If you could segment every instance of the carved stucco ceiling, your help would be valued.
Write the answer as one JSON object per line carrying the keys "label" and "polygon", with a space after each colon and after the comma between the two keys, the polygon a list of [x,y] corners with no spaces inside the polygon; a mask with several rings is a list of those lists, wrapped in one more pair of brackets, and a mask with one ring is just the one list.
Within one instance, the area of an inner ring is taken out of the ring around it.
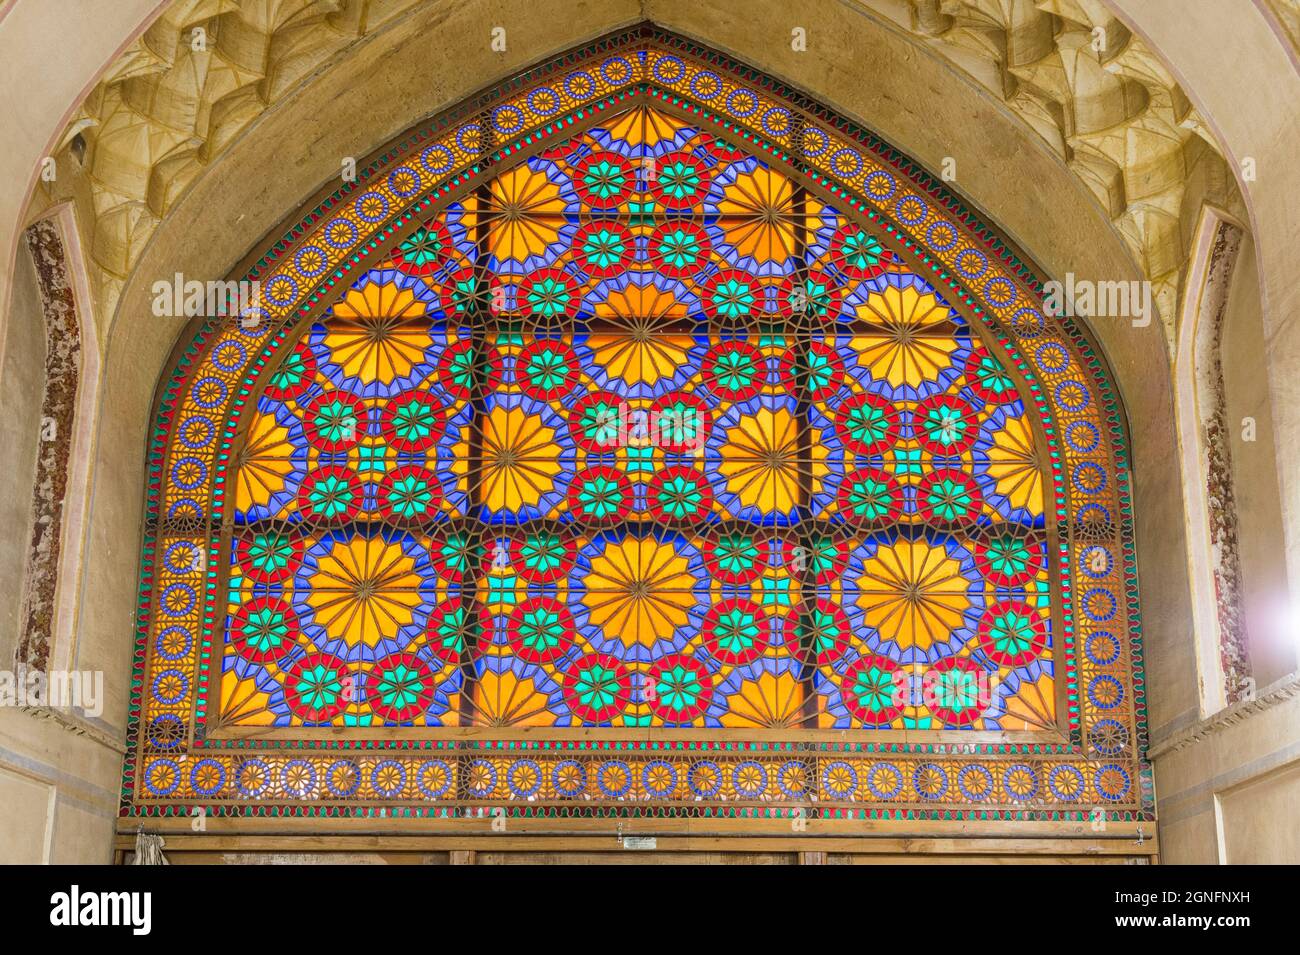
{"label": "carved stucco ceiling", "polygon": [[[1158,59],[1096,0],[856,0],[868,14],[934,50],[993,94],[1034,130],[1096,196],[1152,284],[1167,326],[1173,317],[1191,229],[1185,225],[1188,204],[1209,197],[1232,205],[1237,199],[1213,140],[1185,95]],[[68,162],[70,150],[84,156],[86,189],[78,189],[79,211],[88,238],[97,303],[108,315],[152,232],[183,192],[241,131],[330,59],[378,29],[410,13],[422,0],[177,0],[108,69],[60,140],[60,163]],[[1206,161],[1220,167],[1208,177],[1193,170]],[[57,198],[53,190],[35,196],[35,206]],[[203,44],[195,43],[195,28],[203,30]]]}
{"label": "carved stucco ceiling", "polygon": [[1180,284],[1188,256],[1195,214],[1204,200],[1215,202],[1244,218],[1239,194],[1211,132],[1159,58],[1121,23],[1100,0],[859,0],[863,6],[926,43],[1000,99],[1038,134],[1098,199],[1152,285],[1171,353]]}
{"label": "carved stucco ceiling", "polygon": [[78,213],[89,249],[97,306],[110,315],[123,285],[158,224],[181,195],[243,130],[329,59],[417,6],[420,0],[176,0],[110,65],[64,133],[57,156],[61,168],[71,152],[84,155],[86,190],[77,190]]}

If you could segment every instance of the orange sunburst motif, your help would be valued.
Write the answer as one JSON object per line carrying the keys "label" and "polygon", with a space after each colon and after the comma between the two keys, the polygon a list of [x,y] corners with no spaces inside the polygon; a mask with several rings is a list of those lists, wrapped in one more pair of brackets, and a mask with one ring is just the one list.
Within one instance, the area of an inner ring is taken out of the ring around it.
{"label": "orange sunburst motif", "polygon": [[721,720],[723,726],[736,727],[789,728],[801,725],[805,689],[792,672],[772,673],[764,670],[753,679],[745,680],[737,691],[727,697],[727,706]]}
{"label": "orange sunburst motif", "polygon": [[611,541],[593,561],[584,581],[587,593],[582,599],[593,623],[628,646],[640,645],[651,646],[689,622],[689,612],[698,602],[693,590],[698,581],[690,570],[688,560],[670,543],[630,536],[620,541]]}
{"label": "orange sunburst motif", "polygon": [[565,201],[561,195],[559,186],[544,173],[525,164],[500,175],[490,185],[490,200],[485,218],[488,225],[488,249],[500,260],[522,264],[532,256],[540,254],[559,239],[560,230],[564,224]]}
{"label": "orange sunburst motif", "polygon": [[812,481],[813,494],[820,491],[822,481],[828,472],[825,462],[828,451],[822,443],[816,441],[800,452],[800,438],[804,426],[799,418],[787,409],[762,407],[751,414],[743,416],[728,428],[717,470],[727,479],[727,490],[736,495],[740,505],[759,509],[765,513],[789,513],[803,497],[802,478],[807,475]]}
{"label": "orange sunburst motif", "polygon": [[878,630],[883,639],[895,642],[903,649],[914,647],[923,651],[944,640],[962,623],[965,612],[970,608],[969,582],[963,575],[960,563],[943,548],[920,541],[903,540],[878,549],[874,556],[864,561],[857,601],[864,611],[867,624]]}
{"label": "orange sunburst motif", "polygon": [[858,318],[885,328],[882,332],[857,336],[852,343],[862,365],[870,370],[875,379],[886,381],[891,387],[916,386],[935,379],[940,371],[949,365],[959,343],[951,335],[949,309],[940,303],[933,293],[922,293],[912,286],[898,287],[890,285],[880,292],[870,294],[866,302],[857,308]]}
{"label": "orange sunburst motif", "polygon": [[422,360],[430,342],[426,302],[417,298],[413,289],[401,287],[395,283],[368,282],[361,287],[348,290],[344,300],[333,307],[334,320],[329,323],[325,343],[333,359],[347,375],[368,382],[378,381],[387,384],[410,373],[414,365]]}
{"label": "orange sunburst motif", "polygon": [[548,709],[548,694],[541,689],[533,678],[522,678],[509,670],[501,672],[487,669],[478,676],[472,692],[472,700],[476,713],[473,723],[477,725],[497,726],[550,725],[553,719]]}
{"label": "orange sunburst motif", "polygon": [[315,611],[315,620],[332,637],[341,638],[351,645],[376,646],[382,639],[389,639],[414,621],[414,610],[424,601],[419,591],[421,580],[415,570],[415,561],[397,545],[378,538],[358,538],[335,543],[329,553],[319,559],[310,581],[311,589],[305,600]]}
{"label": "orange sunburst motif", "polygon": [[286,476],[293,471],[292,455],[294,450],[289,441],[289,429],[278,424],[273,415],[258,415],[250,427],[246,445],[239,456],[239,468],[236,481],[236,509],[247,512],[252,506],[266,506],[274,493],[284,488]]}
{"label": "orange sunburst motif", "polygon": [[672,374],[687,361],[694,340],[690,335],[674,330],[688,314],[687,306],[674,295],[651,284],[642,285],[630,284],[623,289],[611,292],[605,301],[597,304],[594,311],[597,317],[609,321],[614,327],[612,331],[592,334],[589,340],[596,361],[613,377],[621,379],[629,385],[652,384]]}
{"label": "orange sunburst motif", "polygon": [[627,112],[609,125],[608,132],[612,138],[634,144],[639,147],[653,147],[665,140],[673,139],[687,124],[652,108],[641,107]]}
{"label": "orange sunburst motif", "polygon": [[1036,458],[1032,429],[1024,415],[1009,419],[993,436],[993,445],[988,452],[989,463],[988,474],[995,479],[998,493],[1005,495],[1013,507],[1026,509],[1037,515],[1043,512],[1043,475]]}
{"label": "orange sunburst motif", "polygon": [[553,488],[560,469],[555,431],[535,415],[529,415],[522,409],[497,406],[490,411],[483,422],[482,439],[482,494],[485,505],[495,511],[501,510],[514,511],[538,505],[547,491]]}
{"label": "orange sunburst motif", "polygon": [[751,172],[740,174],[725,188],[716,208],[722,219],[725,242],[744,258],[752,258],[759,266],[786,261],[796,254],[798,246],[811,238],[807,230],[815,224],[822,208],[816,201],[804,196],[802,210],[795,205],[799,192],[791,180],[765,166],[761,166]]}

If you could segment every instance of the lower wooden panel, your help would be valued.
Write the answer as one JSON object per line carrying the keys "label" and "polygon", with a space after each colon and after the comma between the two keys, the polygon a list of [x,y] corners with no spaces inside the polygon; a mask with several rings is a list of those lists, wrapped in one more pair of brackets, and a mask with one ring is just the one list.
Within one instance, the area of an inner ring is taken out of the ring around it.
{"label": "lower wooden panel", "polygon": [[[309,864],[376,865],[443,865],[454,864],[501,865],[799,865],[799,853],[688,852],[588,853],[554,852],[477,852],[472,861],[461,863],[452,862],[453,853],[399,853],[385,854],[325,852],[317,853],[186,852],[168,854],[172,864],[192,865]],[[872,854],[874,853],[828,853],[824,865],[930,865],[940,862],[944,864],[1017,865],[1146,865],[1153,860],[1148,856],[1015,855],[925,855]]]}
{"label": "lower wooden panel", "polygon": [[[384,825],[364,820],[208,820],[195,829],[193,820],[160,820],[145,829],[163,834],[167,858],[178,864],[345,862],[352,864],[744,864],[789,865],[948,862],[1079,864],[1154,862],[1158,850],[1153,835],[1137,824],[1093,833],[1087,826],[1025,823],[954,823],[926,825],[912,822],[810,823],[801,831],[749,821],[697,821],[690,827],[666,826],[662,820],[615,826],[608,821],[588,820],[559,832],[540,823],[510,820],[510,828],[494,831],[482,820],[446,820]],[[122,827],[115,843],[121,859],[134,848],[135,831]]]}

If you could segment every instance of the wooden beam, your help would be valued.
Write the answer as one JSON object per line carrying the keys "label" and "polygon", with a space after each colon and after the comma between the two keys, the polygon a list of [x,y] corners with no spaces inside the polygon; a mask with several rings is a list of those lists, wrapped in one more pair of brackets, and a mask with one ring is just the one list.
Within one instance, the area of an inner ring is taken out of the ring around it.
{"label": "wooden beam", "polygon": [[[481,816],[442,818],[308,818],[226,817],[209,815],[204,820],[204,834],[225,835],[333,836],[358,835],[399,838],[429,836],[497,838],[505,834],[557,838],[592,836],[615,839],[619,830],[625,835],[770,838],[788,837],[812,844],[823,838],[871,840],[883,837],[906,839],[958,839],[985,838],[1027,840],[1042,838],[1084,843],[1105,838],[1147,843],[1140,852],[1151,853],[1157,829],[1157,822],[1109,822],[1102,832],[1095,832],[1089,822],[987,820],[805,819],[796,834],[789,819],[655,818],[596,819],[590,818],[504,818],[506,833],[494,830],[495,817]],[[170,837],[183,838],[195,835],[192,816],[151,818],[123,817],[118,822],[119,835],[133,837],[138,827]]]}
{"label": "wooden beam", "polygon": [[[1085,840],[1038,838],[875,838],[871,839],[784,837],[742,837],[714,836],[657,836],[653,852],[776,853],[797,853],[824,859],[829,853],[909,856],[924,855],[1060,857],[1083,858],[1120,857],[1148,857],[1154,853],[1154,841],[1139,844],[1130,839],[1109,838]],[[625,853],[636,853],[620,844],[615,834],[584,836],[545,836],[502,833],[491,835],[227,835],[194,833],[169,835],[167,841],[167,853],[204,852],[354,853],[506,852]],[[132,844],[130,836],[118,835],[116,847],[124,850]]]}

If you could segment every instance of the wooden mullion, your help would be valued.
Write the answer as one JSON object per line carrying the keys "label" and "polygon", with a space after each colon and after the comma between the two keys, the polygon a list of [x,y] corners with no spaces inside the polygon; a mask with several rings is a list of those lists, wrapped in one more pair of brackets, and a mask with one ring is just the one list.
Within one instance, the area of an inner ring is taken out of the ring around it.
{"label": "wooden mullion", "polygon": [[[470,402],[473,412],[466,481],[468,506],[467,535],[474,537],[469,552],[472,560],[477,552],[476,544],[485,540],[488,526],[473,516],[482,503],[483,430],[487,412],[486,389],[488,378],[485,365],[491,309],[489,304],[485,316],[483,303],[490,301],[490,275],[487,268],[489,228],[486,219],[491,202],[490,181],[486,181],[474,191],[475,207],[473,233],[476,255],[473,272],[474,284],[469,300],[468,314],[475,381],[471,393]],[[485,635],[471,632],[468,622],[476,618],[476,595],[481,568],[475,559],[466,570],[473,583],[468,593],[463,580],[457,606],[467,626],[458,666],[462,677],[457,721],[461,727],[472,725],[476,709],[473,699],[473,689],[476,683],[474,663],[475,646]],[[490,117],[485,111],[479,118],[480,129],[484,130],[479,157],[486,160],[494,142]],[[458,773],[457,790],[463,783]]]}

